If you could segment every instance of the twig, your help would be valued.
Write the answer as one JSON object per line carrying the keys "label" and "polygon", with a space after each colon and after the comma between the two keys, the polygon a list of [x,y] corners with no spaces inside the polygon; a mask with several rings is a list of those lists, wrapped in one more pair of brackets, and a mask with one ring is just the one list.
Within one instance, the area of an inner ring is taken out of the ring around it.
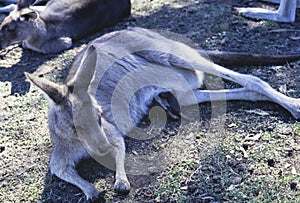
{"label": "twig", "polygon": [[273,33],[288,32],[300,32],[300,30],[292,29],[276,29],[268,31],[269,33]]}
{"label": "twig", "polygon": [[11,51],[19,46],[20,45],[13,45],[11,46],[10,46],[0,51],[0,59],[3,60],[6,55]]}

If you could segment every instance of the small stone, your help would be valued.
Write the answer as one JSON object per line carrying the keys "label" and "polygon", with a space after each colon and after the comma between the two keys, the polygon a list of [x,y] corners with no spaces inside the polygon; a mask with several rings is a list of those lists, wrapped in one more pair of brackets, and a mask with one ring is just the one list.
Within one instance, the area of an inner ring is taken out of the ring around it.
{"label": "small stone", "polygon": [[179,189],[183,190],[188,190],[188,186],[184,186]]}
{"label": "small stone", "polygon": [[292,134],[293,130],[292,128],[288,127],[286,128],[284,128],[280,130],[280,133],[284,135],[288,135]]}
{"label": "small stone", "polygon": [[295,167],[293,166],[291,170],[291,172],[293,175],[297,175],[297,172]]}

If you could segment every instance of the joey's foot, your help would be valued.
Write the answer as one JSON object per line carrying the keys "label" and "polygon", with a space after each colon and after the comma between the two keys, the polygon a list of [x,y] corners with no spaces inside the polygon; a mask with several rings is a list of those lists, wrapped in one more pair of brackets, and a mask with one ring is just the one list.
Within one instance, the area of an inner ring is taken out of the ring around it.
{"label": "joey's foot", "polygon": [[97,195],[90,198],[88,200],[89,203],[105,203],[105,198],[104,198],[106,191],[103,191],[97,194]]}
{"label": "joey's foot", "polygon": [[115,192],[116,192],[120,194],[128,194],[130,191],[130,182],[129,184],[128,180],[124,180],[120,179],[118,181],[117,179],[114,185],[114,188]]}

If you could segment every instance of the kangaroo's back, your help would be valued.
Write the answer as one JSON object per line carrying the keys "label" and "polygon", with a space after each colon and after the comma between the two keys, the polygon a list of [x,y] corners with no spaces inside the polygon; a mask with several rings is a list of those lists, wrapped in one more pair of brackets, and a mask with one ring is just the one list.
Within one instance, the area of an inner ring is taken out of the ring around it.
{"label": "kangaroo's back", "polygon": [[124,18],[130,15],[131,7],[130,0],[64,0],[51,0],[47,5],[44,11],[40,13],[40,17],[45,23],[49,27],[53,26],[53,29],[57,31],[59,28],[59,32],[63,35],[67,35],[73,39],[77,40],[83,37],[101,30],[106,27],[112,26]]}

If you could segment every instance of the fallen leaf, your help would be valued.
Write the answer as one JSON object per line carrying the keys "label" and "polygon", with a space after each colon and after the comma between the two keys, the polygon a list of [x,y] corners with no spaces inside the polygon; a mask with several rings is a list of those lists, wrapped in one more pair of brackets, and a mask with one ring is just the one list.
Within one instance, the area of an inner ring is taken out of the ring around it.
{"label": "fallen leaf", "polygon": [[230,128],[232,128],[238,126],[234,123],[232,123],[227,126]]}
{"label": "fallen leaf", "polygon": [[262,134],[258,134],[252,137],[250,137],[250,136],[245,138],[244,141],[256,141],[260,139],[261,135]]}

